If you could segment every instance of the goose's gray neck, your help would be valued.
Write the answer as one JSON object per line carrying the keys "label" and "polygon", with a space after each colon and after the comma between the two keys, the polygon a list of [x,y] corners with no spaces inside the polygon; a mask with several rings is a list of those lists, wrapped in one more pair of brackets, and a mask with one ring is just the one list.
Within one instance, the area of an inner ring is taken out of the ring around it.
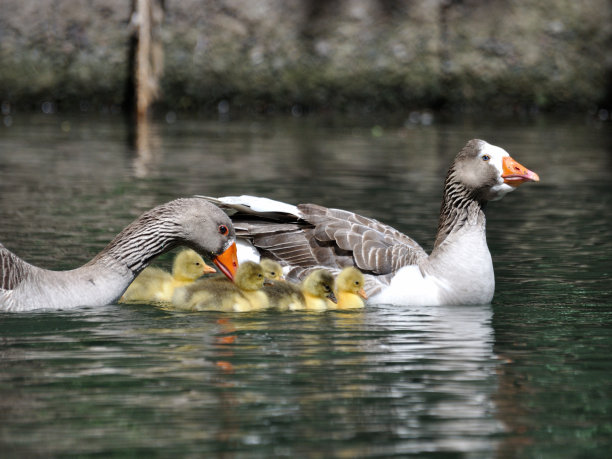
{"label": "goose's gray neck", "polygon": [[495,281],[491,257],[486,240],[486,223],[484,211],[484,202],[475,197],[460,182],[448,181],[445,190],[441,211],[437,235],[433,250],[429,257],[419,265],[422,273],[430,275],[439,282],[436,301],[440,304],[484,304],[490,302],[494,292]]}
{"label": "goose's gray neck", "polygon": [[112,240],[107,247],[87,264],[103,264],[109,267],[117,264],[130,270],[135,277],[148,265],[151,259],[176,247],[181,241],[181,230],[179,224],[156,215],[146,214],[127,227]]}
{"label": "goose's gray neck", "polygon": [[440,247],[450,236],[456,233],[467,225],[479,227],[484,234],[486,222],[484,211],[486,202],[478,200],[464,185],[454,179],[454,171],[450,171],[445,183],[443,200],[441,207],[437,234],[434,246],[434,251]]}

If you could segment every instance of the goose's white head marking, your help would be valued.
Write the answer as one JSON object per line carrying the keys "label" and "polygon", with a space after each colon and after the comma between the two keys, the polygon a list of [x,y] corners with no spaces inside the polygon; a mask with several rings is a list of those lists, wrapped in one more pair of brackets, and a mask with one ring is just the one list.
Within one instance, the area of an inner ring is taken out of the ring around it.
{"label": "goose's white head marking", "polygon": [[506,183],[503,178],[503,163],[506,158],[510,158],[510,156],[505,150],[501,148],[481,140],[480,143],[480,152],[477,157],[482,161],[487,162],[497,171],[496,176],[496,183],[492,186],[490,188],[489,192],[491,196],[489,200],[495,201],[501,199],[508,193],[514,190],[514,187]]}
{"label": "goose's white head marking", "polygon": [[518,163],[504,149],[490,144],[482,140],[471,140],[457,157],[454,166],[456,179],[484,201],[491,201],[498,200],[526,181],[539,181],[539,176]]}

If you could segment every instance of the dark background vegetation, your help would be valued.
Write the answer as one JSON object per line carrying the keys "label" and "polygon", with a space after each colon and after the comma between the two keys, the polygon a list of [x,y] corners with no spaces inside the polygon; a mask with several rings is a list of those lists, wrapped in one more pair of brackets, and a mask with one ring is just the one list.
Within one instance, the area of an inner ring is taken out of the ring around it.
{"label": "dark background vegetation", "polygon": [[[336,111],[413,109],[490,110],[505,112],[544,110],[594,110],[609,106],[612,98],[612,2],[608,0],[323,0],[165,0],[163,26],[156,32],[163,46],[164,66],[158,107],[189,111],[217,110],[219,106],[266,112],[282,110],[332,110]],[[133,2],[126,0],[0,0],[0,99],[5,107],[21,107],[39,110],[44,101],[63,109],[91,110],[120,106],[125,102],[129,68],[130,16]]]}

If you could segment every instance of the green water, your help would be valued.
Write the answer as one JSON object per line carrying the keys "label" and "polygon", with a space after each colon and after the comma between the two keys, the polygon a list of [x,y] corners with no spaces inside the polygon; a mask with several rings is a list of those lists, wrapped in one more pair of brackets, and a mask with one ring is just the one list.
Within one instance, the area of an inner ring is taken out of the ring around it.
{"label": "green water", "polygon": [[[437,308],[377,306],[362,311],[313,313],[176,313],[145,305],[113,305],[56,312],[0,313],[0,457],[76,456],[121,457],[501,457],[608,457],[612,440],[612,124],[589,120],[439,121],[425,127],[386,119],[345,120],[312,118],[229,121],[193,119],[154,123],[139,150],[122,120],[115,117],[29,116],[16,114],[0,131],[0,241],[32,264],[63,270],[85,263],[140,212],[175,197],[193,195],[259,194],[294,203],[311,202],[353,210],[392,224],[430,249],[436,227],[443,177],[454,154],[469,139],[477,136],[506,149],[521,163],[540,174],[541,183],[526,185],[488,208],[488,238],[498,279],[492,305]],[[167,268],[172,253],[158,261]]]}

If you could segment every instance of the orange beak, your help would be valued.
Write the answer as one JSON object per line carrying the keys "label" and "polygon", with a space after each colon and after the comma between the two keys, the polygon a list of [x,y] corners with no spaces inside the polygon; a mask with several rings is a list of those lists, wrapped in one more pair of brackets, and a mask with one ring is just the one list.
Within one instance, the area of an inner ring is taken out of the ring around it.
{"label": "orange beak", "polygon": [[216,273],[216,270],[212,267],[206,264],[205,263],[203,269],[202,274],[209,274]]}
{"label": "orange beak", "polygon": [[362,288],[357,292],[359,296],[365,300],[368,298],[366,293],[364,289]]}
{"label": "orange beak", "polygon": [[503,158],[502,165],[503,170],[502,177],[505,183],[510,185],[516,187],[525,182],[532,181],[539,181],[539,175],[529,170],[512,158],[508,156]]}
{"label": "orange beak", "polygon": [[236,271],[238,267],[237,250],[236,244],[232,243],[224,252],[213,259],[213,262],[220,270],[226,277],[233,281]]}

